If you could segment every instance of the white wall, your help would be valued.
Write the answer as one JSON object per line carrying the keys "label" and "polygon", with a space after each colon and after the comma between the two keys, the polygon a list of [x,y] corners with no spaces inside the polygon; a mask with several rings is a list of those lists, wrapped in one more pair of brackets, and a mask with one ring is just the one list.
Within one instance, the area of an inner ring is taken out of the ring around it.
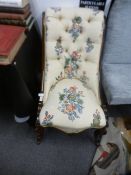
{"label": "white wall", "polygon": [[42,15],[42,12],[45,11],[46,8],[51,7],[78,7],[79,5],[79,0],[30,0],[30,1],[32,12],[37,21],[39,28],[40,32],[41,30],[42,26],[41,28],[42,20],[41,21],[42,17],[41,19]]}

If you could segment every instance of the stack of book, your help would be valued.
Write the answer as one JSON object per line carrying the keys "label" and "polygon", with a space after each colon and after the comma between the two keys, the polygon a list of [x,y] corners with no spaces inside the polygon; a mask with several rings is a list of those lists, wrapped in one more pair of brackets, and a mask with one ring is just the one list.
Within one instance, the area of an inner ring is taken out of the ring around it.
{"label": "stack of book", "polygon": [[23,26],[30,29],[34,22],[34,19],[31,13],[30,7],[29,0],[0,0],[0,24],[15,25],[19,26]]}
{"label": "stack of book", "polygon": [[0,24],[0,65],[6,65],[11,64],[14,60],[16,55],[23,44],[26,38],[25,29],[25,27],[17,26],[8,25],[4,25]]}

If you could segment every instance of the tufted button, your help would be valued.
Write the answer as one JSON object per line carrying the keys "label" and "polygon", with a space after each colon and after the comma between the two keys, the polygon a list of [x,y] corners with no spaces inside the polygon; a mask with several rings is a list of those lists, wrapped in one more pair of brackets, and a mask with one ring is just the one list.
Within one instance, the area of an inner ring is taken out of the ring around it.
{"label": "tufted button", "polygon": [[87,20],[89,24],[91,22],[93,18],[91,17],[90,16]]}
{"label": "tufted button", "polygon": [[89,19],[91,18],[87,19],[88,23],[90,23],[91,19]]}
{"label": "tufted button", "polygon": [[65,32],[68,32],[69,28],[67,25],[65,28]]}
{"label": "tufted button", "polygon": [[63,17],[61,15],[57,18],[60,20],[62,20]]}
{"label": "tufted button", "polygon": [[57,57],[57,60],[60,60],[60,57]]}
{"label": "tufted button", "polygon": [[65,52],[68,52],[68,48],[67,49],[66,47]]}
{"label": "tufted button", "polygon": [[84,50],[81,48],[80,47],[79,52],[82,52]]}
{"label": "tufted button", "polygon": [[86,63],[88,60],[88,58],[83,59],[85,60]]}
{"label": "tufted button", "polygon": [[59,38],[58,37],[56,41],[59,43],[63,42],[62,41],[62,37],[60,35]]}

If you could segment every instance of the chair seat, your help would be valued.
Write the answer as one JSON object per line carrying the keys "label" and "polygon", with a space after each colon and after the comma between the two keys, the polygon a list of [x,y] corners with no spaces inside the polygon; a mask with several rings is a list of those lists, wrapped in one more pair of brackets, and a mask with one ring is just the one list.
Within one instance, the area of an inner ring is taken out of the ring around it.
{"label": "chair seat", "polygon": [[130,78],[131,70],[131,64],[104,64],[103,67],[103,87],[104,87],[107,98],[109,104],[114,105],[127,104],[131,104],[131,82]]}
{"label": "chair seat", "polygon": [[42,109],[39,117],[40,121],[40,124],[44,127],[54,127],[63,131],[67,133],[77,133],[89,128],[100,128],[105,126],[106,124],[105,116],[103,111],[98,102],[96,97],[91,89],[87,89],[81,81],[77,79],[65,79],[61,80],[51,88],[49,93],[48,98]]}

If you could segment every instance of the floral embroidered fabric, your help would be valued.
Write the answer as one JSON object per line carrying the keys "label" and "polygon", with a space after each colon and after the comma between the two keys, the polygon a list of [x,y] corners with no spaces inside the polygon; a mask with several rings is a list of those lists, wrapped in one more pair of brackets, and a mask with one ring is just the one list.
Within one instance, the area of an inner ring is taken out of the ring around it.
{"label": "floral embroidered fabric", "polygon": [[77,93],[77,87],[73,86],[73,87],[68,88],[70,89],[65,88],[63,91],[63,93],[60,93],[59,96],[59,103],[58,110],[59,110],[65,114],[67,114],[69,119],[70,120],[74,121],[75,119],[81,117],[78,115],[82,113],[83,105],[83,100],[80,98],[83,96],[83,92],[82,91],[78,91]]}
{"label": "floral embroidered fabric", "polygon": [[93,43],[89,37],[86,42],[87,45],[85,49],[86,49],[86,52],[91,52],[94,47]]}
{"label": "floral embroidered fabric", "polygon": [[[41,124],[44,126],[52,126],[67,132],[78,132],[90,127],[97,128],[105,125],[105,120],[103,111],[100,106],[99,91],[98,89],[99,85],[99,79],[98,75],[99,71],[99,63],[101,48],[103,32],[103,26],[104,17],[103,12],[96,12],[90,9],[81,8],[73,9],[68,12],[66,9],[60,8],[50,8],[46,10],[45,21],[45,32],[46,36],[45,41],[45,58],[46,62],[45,66],[44,83],[44,101],[43,99],[44,106],[40,115]],[[55,32],[52,27],[55,26]]]}
{"label": "floral embroidered fabric", "polygon": [[69,34],[70,32],[73,39],[73,42],[77,41],[76,40],[79,36],[82,31],[82,25],[81,27],[82,18],[80,17],[75,17],[72,21],[73,24],[71,29],[69,30]]}
{"label": "floral embroidered fabric", "polygon": [[65,57],[65,64],[64,69],[67,76],[67,78],[73,79],[72,78],[77,76],[77,71],[79,67],[78,64],[79,61],[80,63],[80,58],[81,56],[79,52],[80,51],[73,51],[72,54],[67,57]]}
{"label": "floral embroidered fabric", "polygon": [[96,111],[93,115],[93,123],[90,125],[93,127],[100,127],[100,122],[101,118],[100,113],[96,108]]}
{"label": "floral embroidered fabric", "polygon": [[48,113],[48,111],[45,111],[45,115],[43,119],[42,125],[45,126],[51,126],[52,124],[51,120],[52,120],[54,116]]}
{"label": "floral embroidered fabric", "polygon": [[[63,53],[63,48],[61,44],[62,40],[61,42],[61,38],[60,36],[57,40],[56,44],[55,49],[57,56],[60,56],[61,53]],[[59,60],[59,57],[58,58]]]}
{"label": "floral embroidered fabric", "polygon": [[40,116],[42,125],[45,126],[52,126],[62,130],[66,132],[71,132],[76,131],[80,132],[81,131],[85,129],[83,128],[90,128],[88,127],[98,128],[105,125],[104,114],[101,108],[97,102],[94,94],[91,90],[84,87],[82,82],[77,79],[66,79],[66,78],[59,81],[52,88],[49,93],[47,101],[44,105]]}

